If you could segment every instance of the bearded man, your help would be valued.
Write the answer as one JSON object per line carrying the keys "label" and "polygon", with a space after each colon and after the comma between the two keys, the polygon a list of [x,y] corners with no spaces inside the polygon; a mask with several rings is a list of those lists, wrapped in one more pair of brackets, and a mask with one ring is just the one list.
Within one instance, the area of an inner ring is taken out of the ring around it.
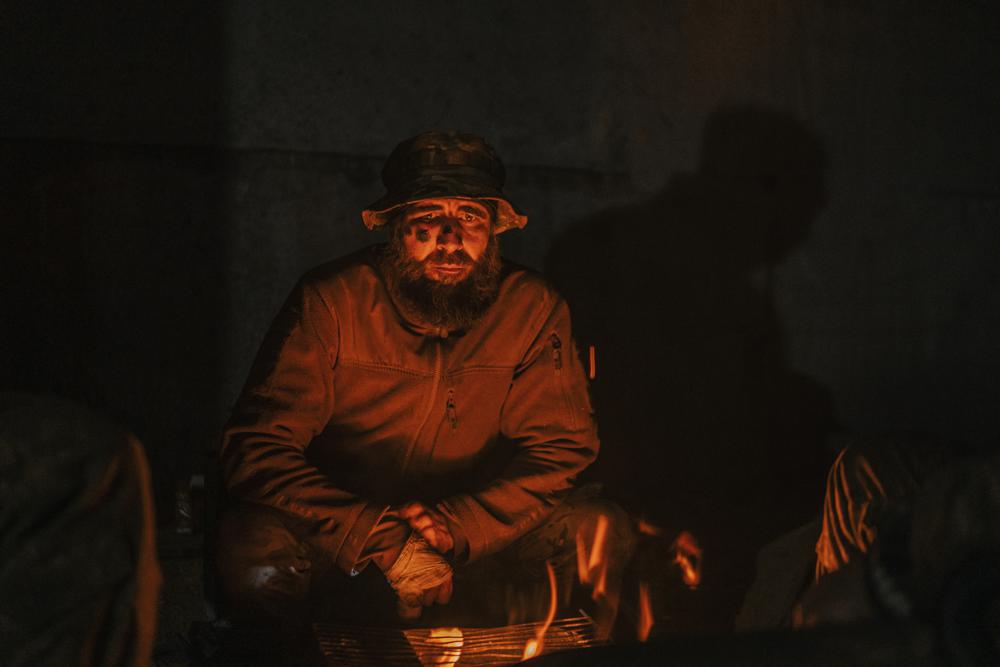
{"label": "bearded man", "polygon": [[504,168],[494,150],[479,137],[452,132],[427,132],[398,145],[382,172],[387,194],[361,214],[368,229],[388,226],[390,240],[310,271],[298,283],[271,327],[225,430],[221,458],[230,505],[221,518],[219,560],[222,588],[231,615],[300,621],[332,607],[360,615],[363,604],[350,591],[376,571],[383,590],[394,592],[400,617],[414,620],[425,606],[460,598],[463,572],[487,571],[487,577],[470,578],[465,595],[495,609],[504,607],[486,594],[493,583],[519,579],[541,585],[542,608],[548,607],[547,561],[559,574],[561,598],[566,603],[575,565],[575,532],[602,514],[610,520],[609,541],[619,553],[630,548],[630,529],[619,508],[574,490],[574,479],[596,458],[599,444],[583,372],[573,342],[567,304],[539,275],[501,259],[496,236],[528,220],[503,194]]}

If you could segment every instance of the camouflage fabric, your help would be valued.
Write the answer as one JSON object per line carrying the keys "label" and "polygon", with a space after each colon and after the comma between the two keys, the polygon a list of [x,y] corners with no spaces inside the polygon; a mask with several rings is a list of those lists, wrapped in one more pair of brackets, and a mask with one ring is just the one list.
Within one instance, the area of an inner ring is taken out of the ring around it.
{"label": "camouflage fabric", "polygon": [[367,229],[374,229],[388,223],[393,210],[405,204],[429,198],[465,198],[491,201],[497,206],[494,233],[498,234],[513,228],[524,228],[528,219],[501,191],[505,180],[505,168],[495,150],[483,139],[474,135],[452,131],[429,131],[401,142],[393,151],[387,160],[381,176],[388,193],[362,211],[362,219]]}

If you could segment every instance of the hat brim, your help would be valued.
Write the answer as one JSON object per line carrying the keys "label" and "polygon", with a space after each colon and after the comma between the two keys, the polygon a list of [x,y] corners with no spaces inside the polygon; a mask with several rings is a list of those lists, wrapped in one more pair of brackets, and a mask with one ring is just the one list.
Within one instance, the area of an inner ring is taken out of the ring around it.
{"label": "hat brim", "polygon": [[437,198],[452,198],[476,200],[488,200],[496,203],[497,209],[494,234],[498,234],[513,228],[523,228],[527,223],[527,216],[521,213],[511,201],[496,187],[468,178],[464,178],[452,174],[426,174],[412,180],[368,206],[361,213],[364,224],[370,230],[383,226],[390,220],[392,211],[402,206],[423,200]]}

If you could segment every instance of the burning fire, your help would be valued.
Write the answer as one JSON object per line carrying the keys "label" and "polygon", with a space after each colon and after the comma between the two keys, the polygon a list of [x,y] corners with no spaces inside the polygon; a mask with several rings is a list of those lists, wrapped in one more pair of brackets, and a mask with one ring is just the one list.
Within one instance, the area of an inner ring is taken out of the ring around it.
{"label": "burning fire", "polygon": [[595,601],[600,597],[606,596],[607,592],[607,564],[603,562],[596,582],[594,585],[592,593],[592,597]]}
{"label": "burning fire", "polygon": [[604,558],[604,547],[607,536],[608,518],[603,514],[598,516],[592,548],[588,550],[582,528],[576,534],[578,576],[582,584],[589,584],[594,581],[593,595],[594,599],[605,594],[606,588],[607,563]]}
{"label": "burning fire", "polygon": [[[585,531],[581,528],[576,535],[578,577],[582,585],[592,585],[592,596],[595,602],[617,606],[617,594],[613,595],[614,600],[608,600],[608,562],[605,554],[609,523],[607,516],[599,515],[589,548]],[[671,545],[672,562],[680,568],[683,581],[691,589],[697,588],[701,580],[702,556],[703,551],[690,531],[681,531]],[[647,641],[655,621],[651,604],[649,584],[641,581],[639,588],[637,633],[640,641]],[[662,528],[640,518],[638,525],[639,534],[656,537],[662,534]],[[539,653],[530,641],[525,650],[525,659]]]}
{"label": "burning fire", "polygon": [[662,531],[660,527],[650,522],[643,518],[640,518],[637,525],[637,528],[640,534],[655,537],[660,535]]}
{"label": "burning fire", "polygon": [[541,654],[544,647],[544,637],[553,621],[557,610],[557,589],[556,576],[553,567],[549,561],[546,561],[546,567],[549,579],[551,596],[549,610],[543,625],[539,627],[534,638],[530,640],[526,643],[522,657],[522,661],[528,660]]}
{"label": "burning fire", "polygon": [[702,550],[691,533],[683,530],[674,542],[670,549],[675,552],[673,562],[681,568],[684,582],[690,588],[694,589],[700,584],[701,576]]}
{"label": "burning fire", "polygon": [[646,582],[639,583],[639,612],[638,637],[640,642],[644,642],[648,639],[651,629],[654,624],[654,619],[652,611],[649,593],[649,588]]}
{"label": "burning fire", "polygon": [[454,665],[459,661],[464,643],[463,633],[460,628],[453,627],[451,628],[434,628],[430,630],[429,636],[426,642],[427,656],[418,655],[423,665],[443,665],[450,667]]}

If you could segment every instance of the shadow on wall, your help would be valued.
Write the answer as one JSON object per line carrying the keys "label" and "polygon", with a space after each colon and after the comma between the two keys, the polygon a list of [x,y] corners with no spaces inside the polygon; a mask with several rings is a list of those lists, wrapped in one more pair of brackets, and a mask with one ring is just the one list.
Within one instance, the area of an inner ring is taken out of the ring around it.
{"label": "shadow on wall", "polygon": [[717,110],[706,123],[698,172],[674,176],[661,192],[648,201],[605,212],[572,225],[552,246],[546,270],[572,305],[577,341],[585,357],[588,345],[596,346],[597,372],[591,387],[605,449],[591,474],[609,483],[609,492],[634,511],[661,524],[668,533],[687,528],[700,539],[706,552],[703,594],[707,609],[697,625],[707,628],[728,627],[751,576],[755,551],[773,537],[808,520],[820,508],[825,471],[831,459],[824,441],[835,425],[832,402],[826,389],[786,367],[781,323],[771,297],[770,271],[805,240],[825,201],[826,154],[818,137],[790,115],[764,108],[736,107]]}

